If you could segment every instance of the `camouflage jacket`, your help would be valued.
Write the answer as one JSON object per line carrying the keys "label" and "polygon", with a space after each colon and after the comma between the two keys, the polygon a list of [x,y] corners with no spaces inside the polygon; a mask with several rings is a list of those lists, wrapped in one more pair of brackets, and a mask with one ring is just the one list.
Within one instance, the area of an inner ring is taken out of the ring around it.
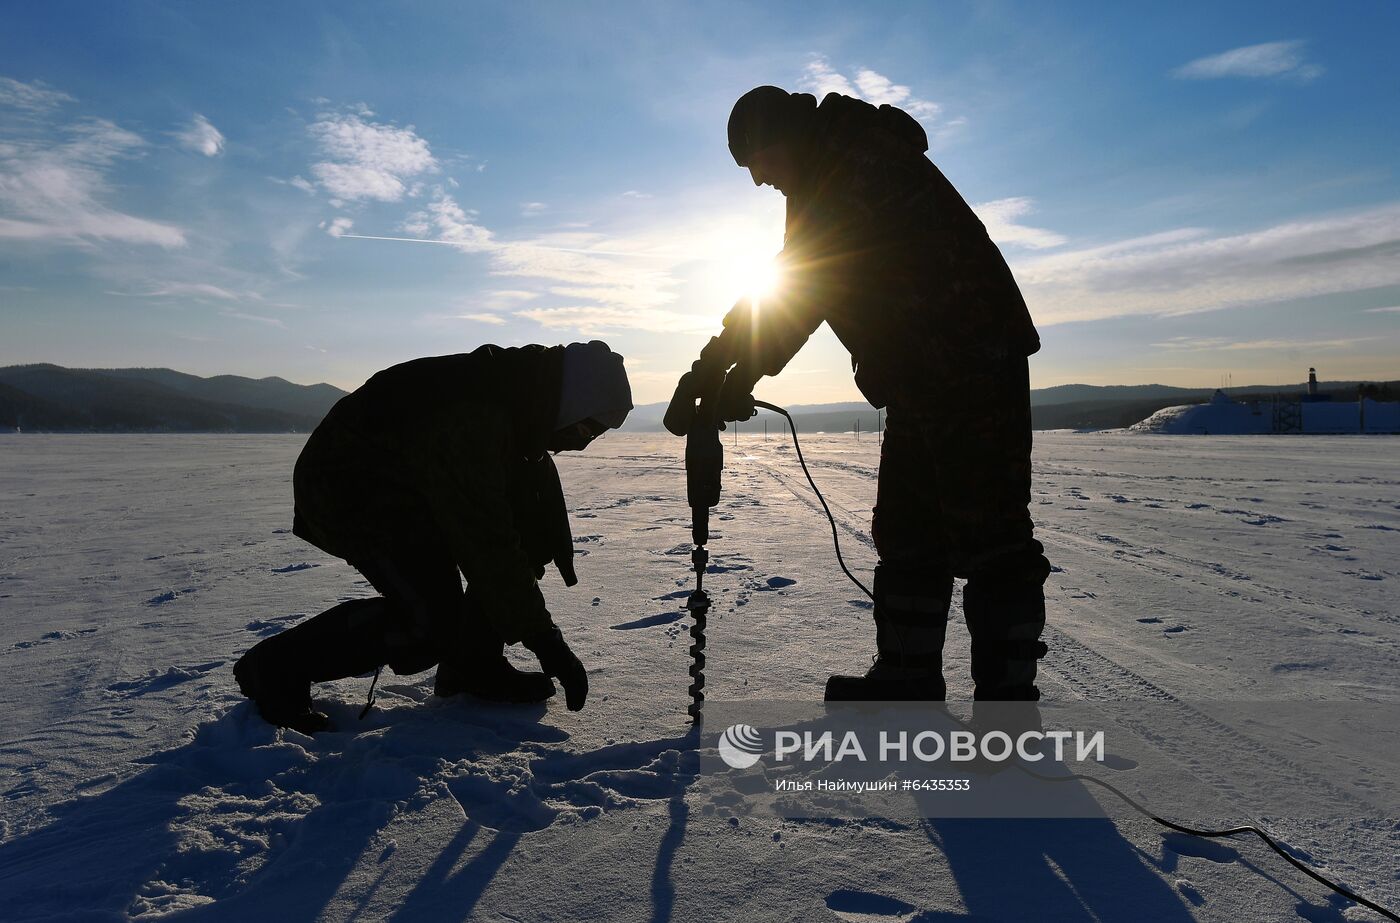
{"label": "camouflage jacket", "polygon": [[534,346],[506,349],[485,345],[472,353],[412,360],[377,373],[366,384],[337,403],[308,440],[294,468],[295,534],[350,563],[397,554],[451,555],[494,628],[511,644],[550,625],[550,617],[537,584],[547,562],[554,561],[569,586],[577,582],[567,512],[556,468],[545,447],[557,411],[563,348]]}
{"label": "camouflage jacket", "polygon": [[924,155],[928,144],[921,126],[901,110],[829,93],[818,108],[816,126],[801,159],[804,166],[800,185],[788,191],[786,234],[781,260],[785,277],[785,293],[753,315],[743,303],[724,322],[744,345],[753,378],[777,374],[824,320],[851,353],[857,385],[876,407],[930,379],[946,384],[959,362],[1025,357],[1039,350],[1039,339],[1014,277],[979,219],[941,172]]}

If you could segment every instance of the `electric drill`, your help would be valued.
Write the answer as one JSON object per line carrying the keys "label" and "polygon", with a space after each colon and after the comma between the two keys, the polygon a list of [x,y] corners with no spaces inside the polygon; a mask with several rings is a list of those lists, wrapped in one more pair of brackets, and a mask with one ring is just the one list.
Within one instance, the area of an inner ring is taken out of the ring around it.
{"label": "electric drill", "polygon": [[[705,635],[710,600],[703,588],[703,577],[708,563],[709,511],[719,503],[723,462],[723,450],[714,408],[714,396],[723,380],[723,367],[715,374],[714,367],[697,362],[691,372],[682,377],[665,418],[665,425],[673,434],[686,436],[685,461],[687,484],[687,501],[692,513],[692,563],[696,576],[696,587],[687,600],[685,608],[692,613],[691,677],[689,714],[697,724],[701,721],[704,697]],[[706,395],[697,404],[697,395]]]}

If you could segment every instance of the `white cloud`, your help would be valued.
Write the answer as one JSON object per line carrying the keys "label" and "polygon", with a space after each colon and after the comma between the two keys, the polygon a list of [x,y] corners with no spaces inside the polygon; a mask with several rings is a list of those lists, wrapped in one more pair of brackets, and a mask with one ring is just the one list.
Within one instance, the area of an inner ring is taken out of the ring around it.
{"label": "white cloud", "polygon": [[931,120],[938,116],[942,107],[937,103],[914,96],[908,86],[896,84],[886,76],[868,68],[858,68],[852,80],[832,68],[823,56],[814,56],[807,65],[798,83],[799,89],[812,93],[819,99],[831,92],[862,99],[875,105],[887,104],[900,108],[920,121]]}
{"label": "white cloud", "polygon": [[409,191],[408,180],[421,174],[436,172],[439,166],[426,140],[417,135],[411,125],[405,128],[365,121],[372,113],[361,106],[356,113],[325,115],[309,127],[310,132],[317,141],[325,159],[311,165],[311,172],[322,188],[336,200],[351,202],[367,199],[391,202],[401,200]]}
{"label": "white cloud", "polygon": [[417,214],[432,223],[438,239],[452,242],[467,250],[489,250],[494,244],[492,232],[474,221],[475,213],[469,214],[450,196],[440,195],[428,205],[426,211]]}
{"label": "white cloud", "polygon": [[621,194],[623,198],[642,199],[649,199],[653,197],[651,194],[642,192],[638,190],[626,190]]}
{"label": "white cloud", "polygon": [[68,94],[51,88],[41,81],[25,83],[6,77],[0,77],[0,105],[32,112],[39,112],[53,108],[67,102],[75,102],[74,98]]}
{"label": "white cloud", "polygon": [[1364,313],[1400,313],[1400,306],[1390,306],[1386,307],[1381,307],[1366,309]]}
{"label": "white cloud", "polygon": [[[781,249],[782,204],[770,201],[757,214],[747,197],[742,207],[718,202],[713,195],[696,196],[697,206],[678,216],[670,209],[661,224],[620,234],[603,233],[583,226],[564,228],[519,239],[503,239],[482,223],[476,212],[462,207],[445,187],[437,187],[426,206],[409,214],[399,228],[413,239],[457,246],[462,252],[483,258],[490,275],[520,279],[520,284],[481,293],[458,307],[463,315],[493,312],[535,321],[552,329],[591,331],[625,329],[669,333],[714,329],[721,312],[741,293],[722,289],[737,262],[751,263],[756,253]],[[677,300],[682,277],[697,276],[700,284],[686,290],[687,299],[704,305],[702,317],[667,308]],[[538,304],[521,311],[520,302],[538,298]]]}
{"label": "white cloud", "polygon": [[153,291],[141,293],[144,297],[190,297],[237,301],[249,297],[246,293],[241,295],[221,287],[206,283],[176,283],[172,282],[161,285]]}
{"label": "white cloud", "polygon": [[936,103],[913,97],[909,87],[895,84],[886,77],[870,69],[859,69],[856,74],[855,83],[863,98],[875,105],[887,104],[901,108],[917,119],[933,118],[941,111],[941,107]]}
{"label": "white cloud", "polygon": [[1056,247],[1066,243],[1066,237],[1048,230],[1018,224],[1015,220],[1035,210],[1033,200],[1026,197],[1011,197],[971,206],[984,224],[991,239],[1000,244],[1010,244],[1036,250]]}
{"label": "white cloud", "polygon": [[190,124],[176,135],[178,141],[185,148],[208,157],[218,156],[224,150],[225,136],[201,114],[196,114]]}
{"label": "white cloud", "polygon": [[1164,342],[1151,344],[1154,348],[1199,352],[1222,351],[1248,351],[1275,352],[1297,349],[1324,350],[1350,349],[1365,341],[1357,338],[1328,340],[1304,339],[1274,339],[1232,340],[1222,337],[1200,337],[1180,336],[1171,338]]}
{"label": "white cloud", "polygon": [[458,319],[468,320],[495,326],[500,326],[506,324],[506,319],[497,314],[485,313],[471,313],[467,314],[456,315]]}
{"label": "white cloud", "polygon": [[325,230],[328,235],[335,238],[341,237],[349,232],[353,227],[353,220],[347,217],[342,216],[336,218],[329,222],[321,222],[319,227]]}
{"label": "white cloud", "polygon": [[1364,211],[1303,219],[1242,234],[1214,236],[1199,228],[1184,228],[1140,238],[1014,262],[1013,270],[1038,323],[1047,324],[1129,315],[1181,314],[1400,284],[1400,202]]}
{"label": "white cloud", "polygon": [[1229,77],[1256,78],[1272,77],[1293,79],[1303,82],[1311,81],[1324,74],[1324,68],[1306,61],[1303,54],[1305,42],[1297,40],[1265,43],[1242,47],[1193,60],[1173,70],[1173,76],[1184,79],[1211,79]]}
{"label": "white cloud", "polygon": [[807,64],[804,74],[798,84],[799,89],[811,93],[817,97],[818,101],[828,93],[833,93],[859,98],[859,92],[845,76],[832,70],[824,57],[816,56]]}
{"label": "white cloud", "polygon": [[314,194],[315,188],[312,183],[299,175],[295,175],[291,180],[287,181],[288,184],[309,194]]}
{"label": "white cloud", "polygon": [[520,212],[523,217],[533,217],[541,214],[546,211],[548,206],[542,202],[526,202],[521,204],[521,210]]}
{"label": "white cloud", "polygon": [[250,314],[233,310],[222,310],[219,315],[232,319],[262,324],[279,328],[285,329],[286,325],[283,321],[277,318],[260,315]]}
{"label": "white cloud", "polygon": [[110,241],[174,248],[185,246],[184,232],[178,227],[130,215],[109,207],[104,201],[114,196],[106,175],[118,160],[139,156],[146,143],[142,138],[106,120],[87,118],[59,125],[41,118],[25,122],[0,145],[0,238],[76,244]]}
{"label": "white cloud", "polygon": [[236,302],[256,302],[269,307],[296,308],[294,304],[267,302],[262,294],[251,290],[238,290],[203,282],[170,282],[151,283],[140,291],[105,290],[104,294],[123,297],[144,298],[187,298],[201,301],[212,300]]}
{"label": "white cloud", "polygon": [[715,318],[660,310],[629,310],[600,306],[571,306],[567,307],[531,309],[516,312],[516,316],[532,320],[549,329],[573,329],[585,334],[596,334],[611,330],[638,330],[661,333],[696,333],[713,330],[716,326]]}

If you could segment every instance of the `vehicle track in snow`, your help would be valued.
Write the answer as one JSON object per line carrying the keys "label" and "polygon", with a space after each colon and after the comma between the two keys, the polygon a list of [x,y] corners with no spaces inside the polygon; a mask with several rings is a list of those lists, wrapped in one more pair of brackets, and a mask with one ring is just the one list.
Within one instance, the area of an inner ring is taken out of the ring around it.
{"label": "vehicle track in snow", "polygon": [[[1272,786],[1297,787],[1300,779],[1307,779],[1312,793],[1327,802],[1325,810],[1340,817],[1376,813],[1376,807],[1335,786],[1328,778],[1254,736],[1248,735],[1183,701],[1180,695],[1096,649],[1065,626],[1051,623],[1043,635],[1052,653],[1042,664],[1042,684],[1048,686],[1047,700],[1058,698],[1115,703],[1130,701],[1148,701],[1157,723],[1120,718],[1120,722],[1148,744],[1168,755],[1173,764],[1233,801],[1246,801],[1252,792],[1266,791]],[[800,470],[784,470],[775,458],[753,454],[745,458],[756,463],[822,520],[826,517]],[[873,549],[873,542],[858,517],[819,482],[839,529]],[[809,468],[846,471],[869,484],[870,468],[842,463],[828,464],[807,459]],[[1241,756],[1228,763],[1201,759],[1198,747],[1188,742],[1206,739],[1212,757],[1233,753]],[[1118,568],[1136,561],[1091,548]],[[1152,573],[1162,579],[1175,579],[1169,571],[1157,567]],[[1081,540],[1083,536],[1064,531],[1064,536]],[[832,485],[834,493],[841,493],[840,485]]]}

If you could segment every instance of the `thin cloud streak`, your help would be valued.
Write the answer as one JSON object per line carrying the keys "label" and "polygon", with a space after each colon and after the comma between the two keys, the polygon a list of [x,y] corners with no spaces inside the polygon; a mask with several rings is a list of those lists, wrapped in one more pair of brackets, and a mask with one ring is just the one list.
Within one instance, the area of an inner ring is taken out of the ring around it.
{"label": "thin cloud streak", "polygon": [[[634,251],[618,251],[588,248],[571,248],[525,243],[514,244],[502,243],[495,245],[502,248],[515,246],[544,251],[620,257],[632,257],[648,259],[667,259],[669,254]],[[358,239],[446,245],[469,250],[482,249],[480,245],[465,241],[392,236],[347,234],[337,235],[346,239]],[[517,291],[499,291],[492,294],[508,297],[534,297],[536,293]]]}
{"label": "thin cloud streak", "polygon": [[76,102],[75,98],[68,94],[50,87],[41,81],[26,83],[7,77],[0,77],[0,105],[31,112],[39,112],[55,108],[63,103]]}
{"label": "thin cloud streak", "polygon": [[1195,337],[1183,336],[1152,344],[1153,348],[1194,352],[1247,351],[1275,352],[1298,349],[1325,350],[1350,349],[1368,341],[1363,338],[1353,338],[1326,340],[1304,339],[1280,339],[1232,340],[1222,337]]}
{"label": "thin cloud streak", "polygon": [[1196,59],[1174,70],[1172,75],[1180,79],[1258,78],[1290,78],[1303,83],[1313,80],[1325,73],[1323,67],[1305,61],[1303,56],[1304,42],[1296,40],[1265,43],[1242,47]]}
{"label": "thin cloud streak", "polygon": [[1013,262],[1013,270],[1037,322],[1044,325],[1131,315],[1176,315],[1400,284],[1400,202],[1361,212],[1304,219],[1247,233],[1214,238],[1199,228],[1185,228],[1121,242]]}
{"label": "thin cloud streak", "polygon": [[104,119],[82,118],[61,124],[52,122],[50,109],[72,98],[51,89],[11,81],[0,89],[3,103],[27,109],[35,118],[15,121],[0,149],[0,238],[88,246],[97,241],[153,245],[169,249],[185,246],[185,232],[177,227],[127,214],[104,204],[113,194],[107,175],[118,161],[139,157],[147,145],[143,138]]}
{"label": "thin cloud streak", "polygon": [[713,318],[661,310],[626,310],[597,306],[572,306],[568,307],[532,309],[515,312],[515,316],[532,320],[549,329],[573,329],[585,334],[599,334],[614,330],[638,330],[656,333],[697,333],[711,330],[716,326]]}
{"label": "thin cloud streak", "polygon": [[974,205],[973,210],[983,222],[991,239],[1000,244],[1005,243],[1037,250],[1057,247],[1068,241],[1064,236],[1049,230],[1021,225],[1015,220],[1034,211],[1034,201],[1027,197],[1012,197]]}

